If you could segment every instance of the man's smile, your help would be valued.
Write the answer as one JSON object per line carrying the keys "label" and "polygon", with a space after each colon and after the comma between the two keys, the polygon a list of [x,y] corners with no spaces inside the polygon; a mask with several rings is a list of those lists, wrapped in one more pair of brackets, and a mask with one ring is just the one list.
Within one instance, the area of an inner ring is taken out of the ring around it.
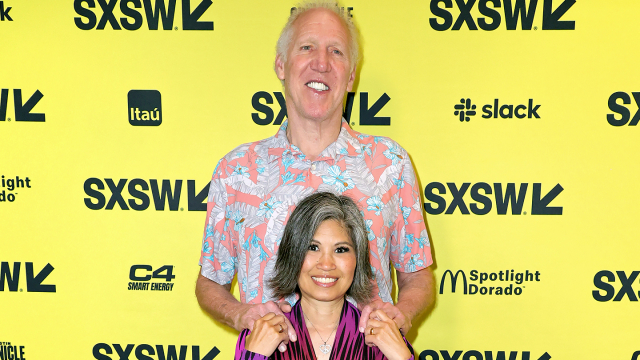
{"label": "man's smile", "polygon": [[305,84],[306,86],[318,91],[325,91],[329,90],[329,87],[325,84],[321,82],[315,81],[311,81]]}

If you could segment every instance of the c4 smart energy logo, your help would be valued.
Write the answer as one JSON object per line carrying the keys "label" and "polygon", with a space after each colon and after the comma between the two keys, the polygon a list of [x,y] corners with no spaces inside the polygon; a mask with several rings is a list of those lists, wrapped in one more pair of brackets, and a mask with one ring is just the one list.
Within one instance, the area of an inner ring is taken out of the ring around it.
{"label": "c4 smart energy logo", "polygon": [[[495,119],[499,118],[504,119],[514,119],[512,118],[522,119],[526,118],[530,119],[535,118],[539,120],[540,116],[538,112],[541,105],[535,103],[533,99],[528,99],[527,104],[504,104],[498,99],[494,99],[493,103],[485,104],[482,108],[482,119]],[[472,117],[476,115],[476,106],[470,98],[462,98],[459,104],[454,105],[454,115],[462,122],[469,122]]]}
{"label": "c4 smart energy logo", "polygon": [[[138,30],[142,28],[145,18],[148,30],[158,30],[160,23],[163,30],[179,30],[178,26],[173,27],[176,10],[176,0],[119,0],[97,0],[98,8],[95,0],[74,0],[74,10],[79,16],[74,18],[75,25],[82,30],[104,30],[107,26],[114,30]],[[182,0],[182,30],[207,30],[212,31],[214,28],[213,21],[202,21],[201,18],[212,4],[211,0],[201,0],[192,11],[191,0]]]}
{"label": "c4 smart energy logo", "polygon": [[[164,265],[154,270],[151,265],[134,265],[130,267],[129,276],[128,290],[143,291],[172,291],[174,285],[173,280],[176,277],[173,273],[174,265]],[[163,282],[150,281],[153,279],[162,279],[165,281]]]}
{"label": "c4 smart energy logo", "polygon": [[[36,113],[32,112],[33,109],[39,102],[43,98],[43,94],[38,90],[33,93],[25,103],[22,102],[23,94],[21,89],[13,89],[14,107],[15,116],[14,119],[18,122],[45,122],[45,113]],[[7,109],[9,94],[9,89],[0,89],[0,121],[11,121],[11,115],[7,116]]]}
{"label": "c4 smart energy logo", "polygon": [[162,116],[161,95],[159,91],[155,90],[130,90],[128,94],[129,123],[134,126],[159,126],[162,122]]}
{"label": "c4 smart energy logo", "polygon": [[13,21],[12,17],[9,14],[9,13],[12,8],[13,7],[6,6],[5,8],[5,4],[4,1],[0,1],[0,21]]}
{"label": "c4 smart energy logo", "polygon": [[[506,30],[517,30],[519,21],[521,30],[537,30],[537,26],[533,26],[534,19],[539,7],[538,2],[542,3],[542,30],[575,30],[575,20],[560,20],[576,2],[575,0],[565,0],[554,9],[553,0],[529,0],[529,5],[523,0],[466,0],[455,0],[455,4],[459,11],[455,21],[452,13],[448,10],[453,8],[453,0],[430,0],[430,11],[435,17],[429,19],[430,27],[437,31],[445,31],[450,29],[455,31],[459,30],[465,25],[470,30],[478,30],[493,31],[500,27],[504,18]],[[482,16],[474,19],[473,14],[477,2],[477,10]]]}
{"label": "c4 smart energy logo", "polygon": [[148,344],[128,344],[124,346],[120,344],[113,344],[99,343],[93,346],[92,353],[95,359],[102,360],[134,360],[132,359],[143,360],[155,359],[162,360],[184,360],[188,359],[197,360],[214,360],[220,353],[217,347],[213,347],[204,355],[205,348],[201,355],[200,346],[191,346],[190,356],[186,356],[189,352],[189,346],[185,345],[158,345],[152,346]]}
{"label": "c4 smart energy logo", "polygon": [[[440,350],[438,351],[430,349],[421,352],[419,358],[421,360],[472,360],[494,360],[519,360],[547,360],[551,359],[551,355],[546,352],[538,357],[535,354],[532,358],[530,351],[509,351],[507,356],[507,351],[485,351],[483,352],[475,350],[470,350],[466,351],[462,350],[457,350],[450,352],[447,350]],[[518,358],[518,353],[521,356]]]}

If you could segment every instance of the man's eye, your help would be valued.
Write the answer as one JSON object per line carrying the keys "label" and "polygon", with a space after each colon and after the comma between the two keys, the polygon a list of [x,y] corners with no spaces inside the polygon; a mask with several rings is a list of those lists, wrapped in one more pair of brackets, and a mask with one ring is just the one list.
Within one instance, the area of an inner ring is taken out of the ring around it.
{"label": "man's eye", "polygon": [[317,245],[313,245],[313,244],[309,246],[309,250],[312,251],[318,251],[318,247]]}
{"label": "man's eye", "polygon": [[311,46],[307,45],[305,45],[301,47],[301,50],[310,50],[311,48]]}
{"label": "man's eye", "polygon": [[347,247],[339,247],[335,249],[336,253],[345,253],[350,251],[351,250]]}
{"label": "man's eye", "polygon": [[342,52],[341,51],[336,49],[337,50],[333,50],[333,53],[337,55],[342,55]]}

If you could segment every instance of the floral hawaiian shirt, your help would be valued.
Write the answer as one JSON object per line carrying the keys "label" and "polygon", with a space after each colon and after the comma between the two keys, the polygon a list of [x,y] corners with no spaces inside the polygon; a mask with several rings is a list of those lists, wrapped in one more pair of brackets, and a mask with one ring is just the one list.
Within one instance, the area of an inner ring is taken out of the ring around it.
{"label": "floral hawaiian shirt", "polygon": [[[231,283],[237,273],[241,299],[245,303],[258,303],[275,300],[266,284],[274,270],[278,249],[287,219],[300,200],[315,191],[329,191],[352,197],[363,213],[368,233],[372,269],[375,276],[378,296],[385,302],[392,302],[391,293],[392,286],[390,262],[398,272],[414,272],[432,264],[429,240],[422,213],[419,189],[412,165],[406,151],[391,139],[361,134],[351,129],[344,119],[338,139],[324,150],[315,161],[309,161],[301,151],[287,140],[286,133],[287,122],[283,123],[275,136],[256,142],[241,145],[229,153],[219,161],[214,171],[209,190],[206,221],[200,261],[201,275],[222,285]],[[293,304],[296,298],[287,299]]]}

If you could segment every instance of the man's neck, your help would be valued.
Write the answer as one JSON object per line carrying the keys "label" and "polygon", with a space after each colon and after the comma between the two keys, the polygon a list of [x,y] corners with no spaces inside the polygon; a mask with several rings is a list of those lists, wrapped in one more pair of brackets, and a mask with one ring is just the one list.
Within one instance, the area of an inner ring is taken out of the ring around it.
{"label": "man's neck", "polygon": [[289,119],[287,130],[287,137],[290,143],[300,149],[307,159],[314,161],[324,149],[337,140],[341,130],[341,118],[337,118],[322,120],[311,120],[299,118]]}

